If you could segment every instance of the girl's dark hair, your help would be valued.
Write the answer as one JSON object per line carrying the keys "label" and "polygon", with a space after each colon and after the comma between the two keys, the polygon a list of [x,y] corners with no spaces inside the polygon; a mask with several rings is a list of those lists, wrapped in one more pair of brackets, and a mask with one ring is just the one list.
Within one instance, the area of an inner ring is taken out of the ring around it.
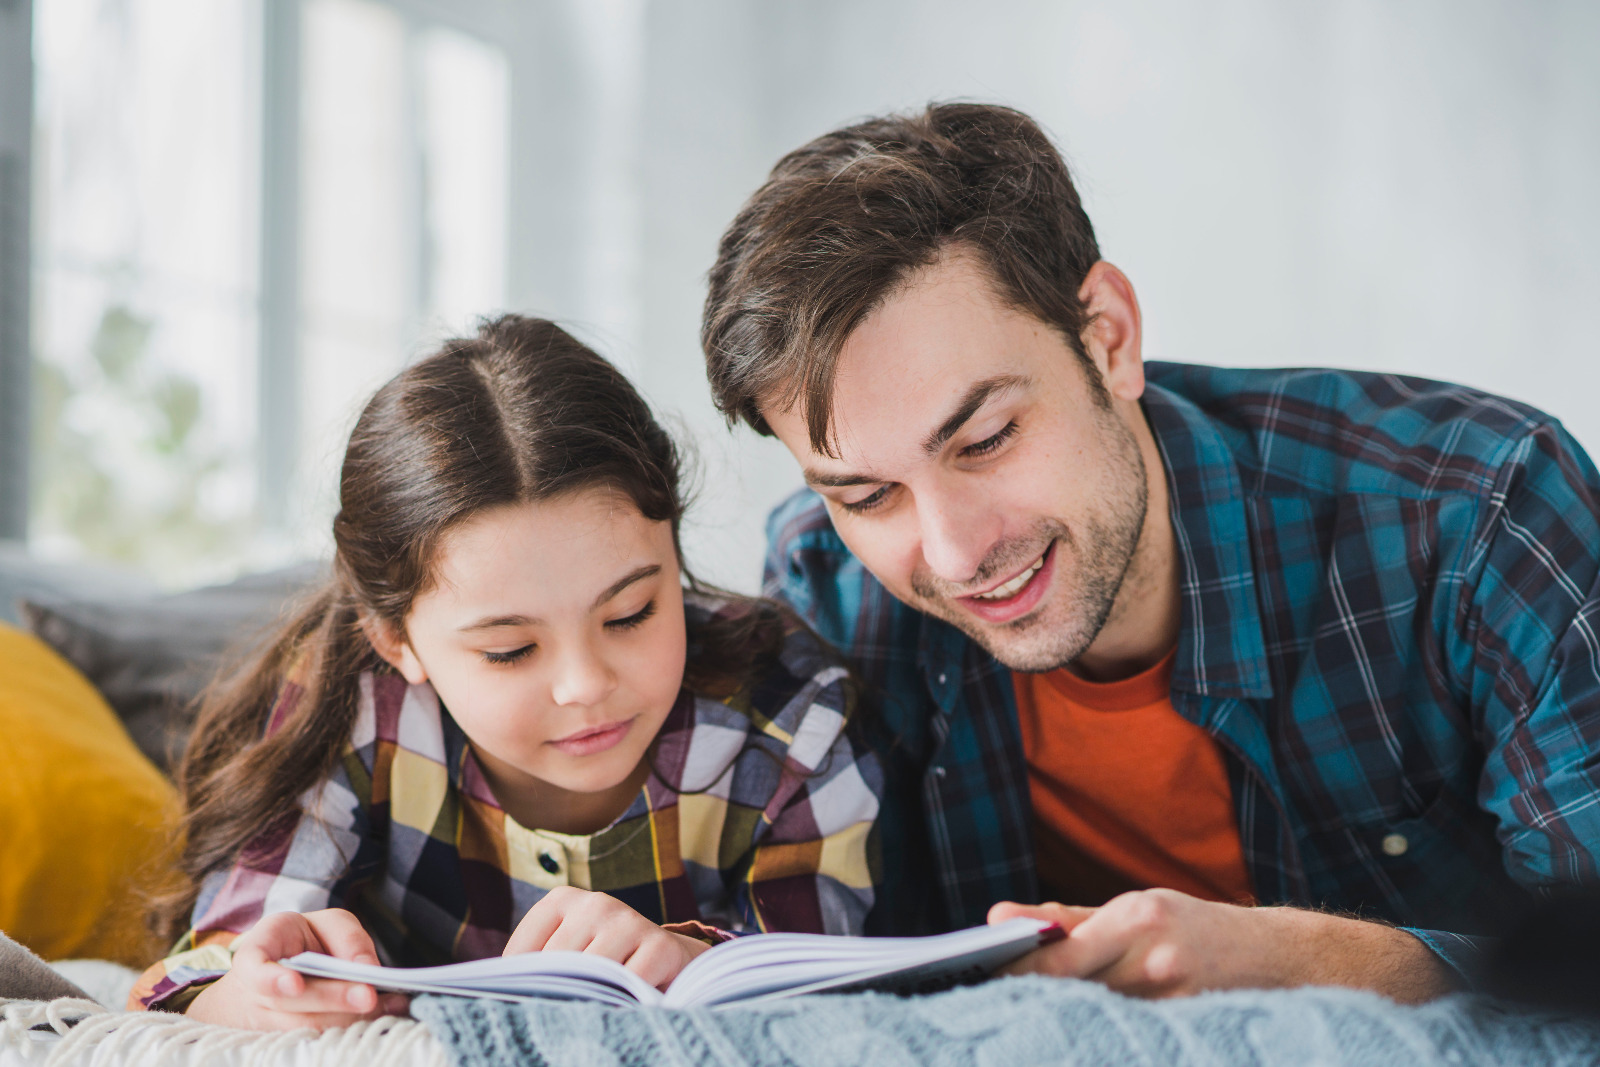
{"label": "girl's dark hair", "polygon": [[[475,337],[452,340],[387,383],[367,404],[350,438],[342,469],[332,578],[307,600],[257,656],[208,692],[177,776],[186,811],[180,866],[189,884],[158,906],[158,923],[169,937],[184,930],[203,878],[234,863],[245,844],[297,813],[300,796],[328,776],[354,728],[358,676],[364,669],[386,669],[364,636],[363,621],[401,632],[414,600],[430,588],[433,552],[447,530],[486,509],[554,498],[585,489],[604,488],[624,494],[648,520],[671,522],[675,545],[682,512],[679,451],[635,389],[618,370],[550,321],[507,314],[482,326]],[[684,683],[699,692],[726,696],[747,684],[777,655],[793,617],[770,601],[731,597],[713,620],[692,630]],[[278,723],[265,732],[276,702]],[[284,688],[291,667],[297,686]]]}

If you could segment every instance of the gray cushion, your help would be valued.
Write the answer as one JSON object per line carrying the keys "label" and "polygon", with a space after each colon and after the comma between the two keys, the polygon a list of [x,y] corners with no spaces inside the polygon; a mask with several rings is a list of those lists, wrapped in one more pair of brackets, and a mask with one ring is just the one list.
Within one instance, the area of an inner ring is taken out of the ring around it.
{"label": "gray cushion", "polygon": [[136,574],[113,566],[95,563],[44,561],[31,556],[24,546],[14,541],[0,541],[0,622],[24,626],[19,603],[26,598],[62,596],[80,598],[127,598],[157,595],[159,591],[152,582]]}
{"label": "gray cushion", "polygon": [[82,989],[55,972],[28,949],[0,932],[0,999],[50,1000],[62,997],[88,998]]}
{"label": "gray cushion", "polygon": [[243,578],[232,583],[172,595],[87,597],[59,591],[25,595],[20,609],[28,627],[74,664],[97,688],[123,720],[137,746],[163,770],[173,769],[193,724],[197,697],[221,669],[237,662],[272,632],[296,596],[320,580],[326,570],[321,564],[305,564],[279,571]]}

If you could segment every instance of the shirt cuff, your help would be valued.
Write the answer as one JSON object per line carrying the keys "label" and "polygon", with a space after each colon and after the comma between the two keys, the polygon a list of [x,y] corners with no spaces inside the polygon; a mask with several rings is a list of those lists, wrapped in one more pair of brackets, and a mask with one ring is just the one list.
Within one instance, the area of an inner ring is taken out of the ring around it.
{"label": "shirt cuff", "polygon": [[1479,990],[1479,979],[1486,956],[1495,944],[1494,939],[1457,934],[1446,931],[1401,927],[1403,931],[1415,937],[1451,968],[1463,989],[1470,991]]}
{"label": "shirt cuff", "polygon": [[224,944],[210,944],[169,957],[159,962],[143,974],[130,994],[128,1006],[130,1010],[146,1010],[182,1013],[207,986],[224,976],[231,967],[232,950]]}
{"label": "shirt cuff", "polygon": [[697,921],[685,921],[673,923],[662,924],[661,929],[699,940],[712,946],[736,939],[737,934]]}

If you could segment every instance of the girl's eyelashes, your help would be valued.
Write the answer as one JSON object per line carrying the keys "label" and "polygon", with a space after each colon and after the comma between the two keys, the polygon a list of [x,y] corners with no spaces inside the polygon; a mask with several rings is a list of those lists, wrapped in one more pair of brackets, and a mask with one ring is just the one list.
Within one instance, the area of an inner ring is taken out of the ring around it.
{"label": "girl's eyelashes", "polygon": [[638,611],[631,615],[621,618],[607,621],[604,625],[610,630],[628,630],[638,627],[654,615],[656,611],[656,603],[653,599],[648,602]]}
{"label": "girl's eyelashes", "polygon": [[530,644],[513,650],[504,652],[483,651],[482,655],[487,662],[493,664],[508,664],[517,662],[527,657],[535,649],[536,645]]}
{"label": "girl's eyelashes", "polygon": [[960,451],[963,458],[979,458],[995,451],[1017,432],[1018,424],[1014,420],[1009,422],[998,432],[983,440],[967,446]]}

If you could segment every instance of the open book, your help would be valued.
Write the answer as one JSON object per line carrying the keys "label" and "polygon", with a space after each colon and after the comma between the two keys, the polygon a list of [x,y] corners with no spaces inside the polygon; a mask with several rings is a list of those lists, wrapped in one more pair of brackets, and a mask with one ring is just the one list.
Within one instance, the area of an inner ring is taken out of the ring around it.
{"label": "open book", "polygon": [[745,936],[713,947],[689,963],[663,994],[611,959],[570,951],[535,952],[433,967],[393,968],[349,962],[318,953],[302,953],[281,962],[306,975],[366,983],[385,990],[516,1000],[546,998],[592,1001],[610,1005],[683,1007],[755,1002],[815,992],[871,989],[900,992],[922,992],[976,980],[1033,949],[1065,936],[1057,925],[1019,917],[1003,923],[929,937],[863,938],[807,934],[770,934]]}

